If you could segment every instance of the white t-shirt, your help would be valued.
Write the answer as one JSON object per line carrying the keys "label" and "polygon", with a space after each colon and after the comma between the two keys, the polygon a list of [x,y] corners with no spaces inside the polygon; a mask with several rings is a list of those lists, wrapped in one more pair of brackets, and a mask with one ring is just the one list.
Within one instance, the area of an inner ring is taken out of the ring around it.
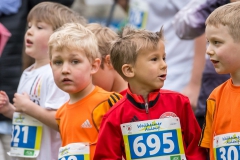
{"label": "white t-shirt", "polygon": [[[55,83],[53,77],[52,71],[50,65],[48,64],[37,69],[33,70],[30,69],[34,66],[31,66],[24,71],[21,77],[17,92],[21,93],[25,92],[29,94],[31,100],[35,103],[44,108],[50,109],[54,109],[55,110],[62,106],[65,102],[69,100],[69,95],[58,88]],[[58,151],[61,146],[61,138],[59,132],[56,131],[43,124],[42,140],[41,145],[40,152],[37,158],[37,160],[57,160],[58,158]],[[26,159],[31,160],[30,158],[13,158],[11,159],[18,160],[22,160]]]}
{"label": "white t-shirt", "polygon": [[[134,26],[138,25],[138,28],[144,28],[151,31],[156,32],[160,30],[161,26],[163,26],[165,43],[166,61],[168,66],[167,71],[167,77],[162,88],[181,92],[185,86],[189,83],[190,78],[193,64],[194,50],[194,40],[182,40],[176,35],[173,22],[175,14],[191,0],[163,0],[159,1],[153,0],[130,0],[130,14],[131,16],[131,6],[135,6],[139,9],[135,9],[136,13],[132,14],[132,19],[130,15],[130,21],[133,20],[134,22]],[[139,12],[141,10],[144,12]],[[141,26],[141,21],[143,22]]]}

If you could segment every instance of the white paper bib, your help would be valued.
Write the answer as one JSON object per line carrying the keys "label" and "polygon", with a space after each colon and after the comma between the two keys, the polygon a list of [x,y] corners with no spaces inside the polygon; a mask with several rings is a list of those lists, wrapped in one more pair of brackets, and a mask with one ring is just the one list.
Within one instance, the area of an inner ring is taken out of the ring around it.
{"label": "white paper bib", "polygon": [[71,143],[64,147],[62,147],[59,149],[59,153],[58,160],[90,160],[90,147],[88,143]]}
{"label": "white paper bib", "polygon": [[231,133],[219,135],[214,137],[213,145],[214,151],[214,156],[216,160],[239,160],[240,158],[240,132],[234,132],[236,133]]}
{"label": "white paper bib", "polygon": [[159,119],[144,121],[121,124],[121,130],[122,130],[125,147],[126,157],[127,160],[141,159],[142,160],[186,160],[183,144],[182,137],[180,122],[178,117],[173,117],[169,118]]}
{"label": "white paper bib", "polygon": [[18,157],[36,158],[39,154],[41,145],[42,131],[42,123],[32,117],[25,114],[24,113],[14,112],[12,122],[12,134],[11,147],[10,152],[7,153],[11,156]]}

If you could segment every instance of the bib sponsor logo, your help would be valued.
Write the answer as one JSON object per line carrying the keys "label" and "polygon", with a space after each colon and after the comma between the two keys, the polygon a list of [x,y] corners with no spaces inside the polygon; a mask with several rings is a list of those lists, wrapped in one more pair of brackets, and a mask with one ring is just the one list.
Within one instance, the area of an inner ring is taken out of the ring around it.
{"label": "bib sponsor logo", "polygon": [[168,118],[177,117],[177,115],[175,113],[171,112],[167,112],[163,113],[160,117],[160,119],[164,118]]}

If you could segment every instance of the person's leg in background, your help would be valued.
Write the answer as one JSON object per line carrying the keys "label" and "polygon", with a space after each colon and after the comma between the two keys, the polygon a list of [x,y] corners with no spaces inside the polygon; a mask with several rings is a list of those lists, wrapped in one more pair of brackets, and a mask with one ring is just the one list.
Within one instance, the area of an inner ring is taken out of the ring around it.
{"label": "person's leg in background", "polygon": [[7,153],[9,150],[10,152],[10,145],[11,139],[11,135],[5,134],[0,134],[1,144],[2,149],[1,147],[0,158],[2,160],[11,160],[11,158]]}
{"label": "person's leg in background", "polygon": [[[1,140],[0,141],[0,159],[3,159],[4,160],[4,152]],[[1,133],[0,136],[1,137]],[[0,139],[1,139],[2,138],[0,138]]]}

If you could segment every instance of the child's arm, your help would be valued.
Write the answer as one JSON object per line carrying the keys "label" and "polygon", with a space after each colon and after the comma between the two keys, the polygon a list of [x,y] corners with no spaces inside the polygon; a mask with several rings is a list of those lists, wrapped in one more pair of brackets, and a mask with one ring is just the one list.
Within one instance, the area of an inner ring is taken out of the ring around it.
{"label": "child's arm", "polygon": [[14,111],[15,111],[15,107],[10,103],[8,96],[4,91],[0,91],[0,113],[4,115],[4,116],[9,118],[12,119]]}
{"label": "child's arm", "polygon": [[102,121],[99,134],[95,152],[94,160],[108,160],[112,159],[117,160],[122,160],[122,156],[124,148],[123,149],[122,142],[122,135],[120,127],[120,124],[116,124],[119,122],[109,120],[109,118],[105,116],[104,116]]}
{"label": "child's arm", "polygon": [[38,105],[31,101],[27,93],[20,94],[16,93],[13,100],[14,102],[14,106],[16,107],[16,111],[19,112],[23,112],[30,116],[31,116],[48,126],[58,131],[58,127],[57,123],[55,119],[55,116],[56,110],[49,110]]}
{"label": "child's arm", "polygon": [[183,99],[184,105],[182,112],[182,114],[180,118],[182,131],[183,136],[183,140],[186,146],[185,151],[186,158],[189,160],[206,160],[207,156],[207,153],[205,148],[199,147],[198,146],[201,134],[201,130],[193,112],[188,99],[186,98],[187,99]]}
{"label": "child's arm", "polygon": [[185,87],[181,93],[185,95],[189,98],[192,109],[195,111],[195,110],[197,106],[198,98],[200,90],[202,77],[203,72],[205,64],[206,42],[205,34],[204,34],[199,37],[195,39],[194,44],[195,45],[194,50],[194,55],[193,68],[191,73],[191,77],[189,82],[186,87]]}

